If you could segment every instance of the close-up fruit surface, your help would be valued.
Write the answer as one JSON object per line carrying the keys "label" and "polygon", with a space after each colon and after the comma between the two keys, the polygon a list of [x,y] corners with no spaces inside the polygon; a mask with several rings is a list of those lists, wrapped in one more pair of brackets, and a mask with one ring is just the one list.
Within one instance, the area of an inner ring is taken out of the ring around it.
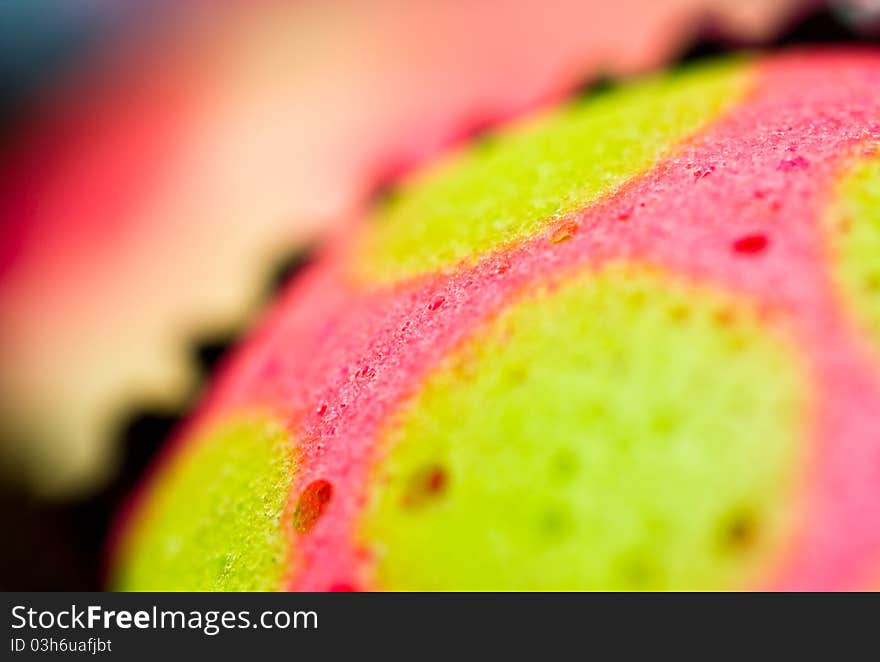
{"label": "close-up fruit surface", "polygon": [[293,280],[221,367],[201,403],[172,439],[118,520],[107,577],[113,588],[136,590],[364,590],[871,589],[880,565],[880,247],[880,54],[873,48],[802,48],[721,58],[630,80],[498,124],[403,177],[368,209],[337,229],[314,262]]}

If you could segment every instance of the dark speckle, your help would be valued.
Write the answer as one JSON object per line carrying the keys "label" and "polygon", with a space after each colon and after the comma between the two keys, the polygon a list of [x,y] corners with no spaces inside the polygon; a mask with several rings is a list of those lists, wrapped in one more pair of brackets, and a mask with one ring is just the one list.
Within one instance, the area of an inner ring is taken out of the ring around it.
{"label": "dark speckle", "polygon": [[543,537],[556,539],[564,536],[569,528],[568,518],[565,512],[557,508],[548,508],[542,515],[539,522],[539,529]]}
{"label": "dark speckle", "polygon": [[668,313],[671,320],[680,324],[685,322],[690,318],[691,310],[685,303],[679,303],[669,308]]}
{"label": "dark speckle", "polygon": [[550,241],[555,244],[567,241],[575,235],[578,229],[578,225],[573,221],[569,220],[561,223],[555,228],[550,237]]}
{"label": "dark speckle", "polygon": [[880,292],[880,272],[870,272],[864,279],[864,285],[867,290],[873,293]]}
{"label": "dark speckle", "polygon": [[624,587],[633,590],[646,590],[656,584],[658,577],[657,567],[646,553],[634,550],[622,555],[616,562],[617,572]]}
{"label": "dark speckle", "polygon": [[731,552],[743,552],[753,547],[757,541],[760,527],[757,515],[752,508],[741,508],[731,513],[723,522],[720,533],[720,540],[723,550]]}
{"label": "dark speckle", "polygon": [[356,373],[358,378],[366,380],[371,379],[375,376],[375,370],[372,366],[368,365],[364,365]]}
{"label": "dark speckle", "polygon": [[577,475],[579,468],[579,459],[577,455],[574,451],[567,449],[561,449],[553,456],[550,467],[551,471],[553,477],[559,480],[566,481]]}
{"label": "dark speckle", "polygon": [[332,485],[326,480],[320,479],[310,483],[301,493],[297,502],[293,519],[294,530],[301,535],[308,533],[319,519],[326,505],[330,501],[333,492]]}
{"label": "dark speckle", "polygon": [[731,307],[724,307],[714,311],[712,318],[714,323],[720,328],[728,328],[733,325],[736,319],[736,313]]}
{"label": "dark speckle", "polygon": [[709,165],[707,166],[694,168],[693,175],[696,180],[699,180],[709,176],[715,169],[715,165]]}
{"label": "dark speckle", "polygon": [[768,238],[763,234],[758,233],[744,236],[734,241],[732,247],[735,253],[746,255],[756,255],[764,252],[769,244]]}
{"label": "dark speckle", "polygon": [[787,172],[806,168],[809,164],[808,160],[802,156],[798,155],[790,159],[785,159],[781,160],[777,167],[777,169],[783,172]]}
{"label": "dark speckle", "polygon": [[409,508],[420,507],[441,496],[448,489],[449,478],[447,470],[439,464],[433,464],[423,468],[411,476],[404,491],[402,502],[404,507]]}

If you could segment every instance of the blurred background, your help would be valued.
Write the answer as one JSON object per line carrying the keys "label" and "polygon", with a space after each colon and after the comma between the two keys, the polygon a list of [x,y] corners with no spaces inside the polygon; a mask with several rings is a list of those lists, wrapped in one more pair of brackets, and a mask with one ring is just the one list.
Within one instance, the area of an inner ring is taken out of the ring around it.
{"label": "blurred background", "polygon": [[880,0],[819,1],[793,0],[343,0],[171,2],[167,0],[0,0],[0,527],[0,590],[101,589],[103,545],[114,514],[167,435],[197,401],[211,372],[278,288],[312,257],[321,240],[403,173],[487,126],[614,79],[741,48],[773,48],[802,43],[875,42],[879,39]]}

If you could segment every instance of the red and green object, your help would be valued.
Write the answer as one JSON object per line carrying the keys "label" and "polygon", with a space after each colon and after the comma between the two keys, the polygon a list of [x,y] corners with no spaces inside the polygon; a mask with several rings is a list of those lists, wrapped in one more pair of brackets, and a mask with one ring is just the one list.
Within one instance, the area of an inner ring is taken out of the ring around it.
{"label": "red and green object", "polygon": [[216,380],[205,402],[170,446],[132,503],[117,535],[111,581],[119,589],[303,590],[712,589],[856,589],[873,587],[880,567],[880,136],[880,52],[809,50],[716,63],[648,78],[508,124],[409,177],[371,212],[339,233],[316,264],[291,285]]}

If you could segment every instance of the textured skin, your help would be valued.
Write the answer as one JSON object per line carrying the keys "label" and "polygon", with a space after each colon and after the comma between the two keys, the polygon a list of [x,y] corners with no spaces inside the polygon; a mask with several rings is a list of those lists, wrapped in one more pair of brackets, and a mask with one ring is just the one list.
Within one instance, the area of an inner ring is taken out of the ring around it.
{"label": "textured skin", "polygon": [[749,68],[727,62],[679,74],[680,80],[660,75],[581,103],[574,103],[506,128],[502,142],[486,137],[478,145],[464,148],[409,181],[405,193],[385,203],[372,220],[358,264],[364,279],[391,281],[455,266],[462,260],[530,236],[542,228],[582,207],[584,203],[610,192],[637,173],[650,167],[684,136],[690,135],[740,98],[749,85]]}
{"label": "textured skin", "polygon": [[[381,588],[390,575],[381,560],[402,553],[410,569],[431,556],[391,545],[399,513],[389,514],[395,498],[371,511],[381,471],[393,469],[394,425],[405,432],[399,449],[414,443],[406,437],[406,420],[449,421],[414,403],[443,373],[445,362],[495,320],[513,314],[511,305],[575,274],[600,273],[610,263],[648,264],[665,287],[684,282],[687,314],[699,319],[705,309],[704,293],[738,301],[747,314],[746,350],[721,359],[716,351],[702,351],[696,374],[717,370],[720,389],[747,390],[735,375],[756,375],[749,390],[757,404],[741,417],[745,428],[763,420],[774,436],[771,447],[744,453],[772,474],[787,435],[796,434],[795,450],[783,473],[793,494],[758,498],[757,521],[783,521],[779,542],[725,570],[686,577],[670,565],[662,544],[652,541],[641,558],[656,562],[654,585],[834,589],[863,588],[880,560],[880,370],[864,329],[837,280],[827,221],[844,202],[858,211],[854,224],[876,221],[876,207],[841,201],[841,183],[853,167],[871,168],[880,136],[880,53],[815,51],[787,53],[758,61],[744,97],[702,128],[670,145],[649,169],[637,168],[620,187],[600,191],[580,208],[520,238],[466,258],[455,267],[389,283],[364,279],[359,267],[365,240],[375,230],[364,223],[339,236],[317,265],[291,286],[226,368],[196,418],[197,426],[216,425],[244,408],[269,406],[290,427],[297,454],[297,472],[290,485],[288,511],[294,514],[301,496],[314,505],[316,481],[326,481],[333,489],[304,530],[293,532],[288,589]],[[416,473],[416,503],[425,501],[423,493],[455,496],[456,484],[481,486],[479,476],[463,478],[432,465]],[[690,411],[729,411],[730,397],[715,403],[709,389],[691,386]],[[771,342],[784,342],[771,378],[760,378],[749,357],[762,356]],[[400,584],[453,588],[463,575],[450,568]],[[754,414],[777,392],[780,402],[806,402],[799,416]],[[480,453],[480,464],[500,486],[519,484],[490,453]],[[642,365],[627,384],[675,383],[670,362],[651,379]],[[728,330],[702,330],[686,346],[716,347]],[[700,462],[713,462],[701,435],[681,442]],[[636,336],[624,331],[606,336],[620,341],[629,362],[649,349],[623,341]],[[512,358],[501,351],[475,364],[488,375]],[[612,293],[638,282],[625,269],[606,284]],[[709,540],[720,520],[706,516],[695,539]],[[498,548],[477,544],[471,551],[491,566]],[[546,586],[584,586],[574,575],[566,583],[555,572],[546,576]],[[446,384],[449,397],[467,398],[469,382]],[[649,433],[632,442],[648,455],[657,438]],[[679,466],[669,465],[670,481],[686,485]],[[504,412],[505,398],[483,404],[487,411]],[[615,427],[606,421],[592,431],[598,439]],[[593,585],[620,586],[599,573]],[[484,437],[499,431],[486,415]],[[465,547],[474,542],[463,537],[443,543]],[[724,456],[734,484],[736,460]],[[293,530],[293,515],[279,522],[284,530]],[[406,472],[382,479],[405,484]],[[552,428],[553,422],[534,420],[535,429]],[[585,345],[604,337],[586,332]],[[136,508],[130,530],[137,530],[139,516]],[[179,441],[185,454],[189,440],[185,433]],[[147,487],[144,503],[158,495]],[[608,377],[609,394],[619,381]],[[701,467],[704,476],[719,468]]]}
{"label": "textured skin", "polygon": [[144,521],[119,554],[131,557],[113,581],[122,588],[198,591],[250,591],[276,589],[286,574],[290,542],[281,523],[287,501],[286,494],[295,471],[292,448],[286,430],[269,416],[251,414],[233,421],[227,421],[219,429],[203,431],[187,448],[185,456],[174,460],[174,466],[160,477],[156,489],[161,496],[151,501],[142,515]]}
{"label": "textured skin", "polygon": [[765,322],[743,302],[725,301],[666,274],[611,267],[565,279],[557,288],[535,292],[514,304],[454,352],[388,423],[371,480],[371,499],[359,528],[363,545],[376,550],[376,582],[385,589],[510,590],[722,588],[739,586],[759,575],[768,559],[779,555],[792,528],[806,410],[805,377],[784,338],[766,337]]}

